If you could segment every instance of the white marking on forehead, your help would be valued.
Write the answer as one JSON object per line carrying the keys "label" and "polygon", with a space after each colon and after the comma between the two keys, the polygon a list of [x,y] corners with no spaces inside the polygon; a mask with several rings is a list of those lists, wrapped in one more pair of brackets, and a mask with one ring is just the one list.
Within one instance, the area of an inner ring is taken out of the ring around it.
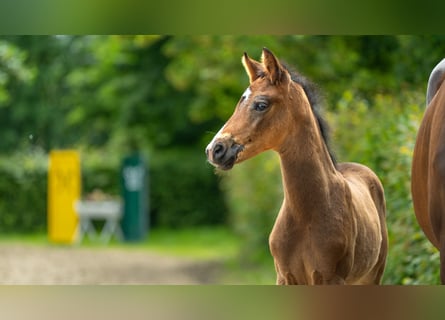
{"label": "white marking on forehead", "polygon": [[252,92],[251,93],[250,87],[248,87],[243,94],[244,100],[248,100],[248,99],[250,96]]}

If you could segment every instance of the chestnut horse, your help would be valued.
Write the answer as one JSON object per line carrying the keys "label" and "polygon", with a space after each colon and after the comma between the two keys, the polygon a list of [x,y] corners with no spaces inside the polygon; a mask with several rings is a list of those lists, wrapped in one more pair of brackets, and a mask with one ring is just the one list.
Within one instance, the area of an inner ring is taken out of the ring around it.
{"label": "chestnut horse", "polygon": [[445,58],[433,70],[428,81],[427,96],[427,107],[419,129],[413,155],[411,187],[414,209],[417,220],[420,226],[429,240],[440,252],[440,269],[441,283],[445,285],[445,123],[445,85],[443,85],[445,74]]}
{"label": "chestnut horse", "polygon": [[317,96],[313,86],[302,76],[289,71],[266,47],[262,53],[262,62],[257,62],[244,54],[242,61],[251,83],[240,99],[232,116],[216,135],[207,147],[206,152],[209,162],[215,166],[225,170],[266,150],[275,150],[280,156],[284,195],[284,200],[269,238],[269,244],[274,260],[278,284],[379,284],[386,264],[387,247],[386,212],[383,187],[375,174],[363,165],[351,163],[336,163],[328,148],[325,125],[317,110]]}

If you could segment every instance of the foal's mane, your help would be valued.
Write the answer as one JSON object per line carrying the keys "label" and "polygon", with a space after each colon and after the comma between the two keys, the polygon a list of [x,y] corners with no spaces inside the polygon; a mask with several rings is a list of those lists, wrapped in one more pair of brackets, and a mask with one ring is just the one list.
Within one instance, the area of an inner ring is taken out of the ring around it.
{"label": "foal's mane", "polygon": [[304,76],[293,70],[289,66],[282,64],[284,68],[288,71],[291,76],[291,79],[302,87],[308,99],[313,113],[317,121],[320,132],[324,142],[328,150],[329,155],[335,167],[337,163],[336,158],[334,153],[330,146],[329,137],[329,127],[327,123],[321,114],[322,105],[323,101],[322,96],[318,87]]}

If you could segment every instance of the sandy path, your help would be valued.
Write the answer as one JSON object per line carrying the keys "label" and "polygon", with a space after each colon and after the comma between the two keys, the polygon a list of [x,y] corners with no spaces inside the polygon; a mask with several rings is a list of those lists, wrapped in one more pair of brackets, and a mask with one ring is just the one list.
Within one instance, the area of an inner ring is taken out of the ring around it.
{"label": "sandy path", "polygon": [[134,250],[129,250],[113,248],[104,248],[60,247],[16,244],[0,244],[0,284],[28,284],[32,285],[51,284],[80,284],[84,285],[107,284],[209,284],[216,283],[221,267],[221,263],[209,261],[205,262],[160,255],[142,249]]}

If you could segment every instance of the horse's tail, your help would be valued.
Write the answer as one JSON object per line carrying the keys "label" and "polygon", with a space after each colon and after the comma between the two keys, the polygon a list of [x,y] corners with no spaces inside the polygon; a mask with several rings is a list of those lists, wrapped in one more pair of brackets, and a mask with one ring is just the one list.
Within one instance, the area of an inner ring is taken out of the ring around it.
{"label": "horse's tail", "polygon": [[445,59],[442,59],[434,68],[431,73],[428,82],[426,98],[426,105],[428,106],[436,93],[438,90],[445,77]]}

